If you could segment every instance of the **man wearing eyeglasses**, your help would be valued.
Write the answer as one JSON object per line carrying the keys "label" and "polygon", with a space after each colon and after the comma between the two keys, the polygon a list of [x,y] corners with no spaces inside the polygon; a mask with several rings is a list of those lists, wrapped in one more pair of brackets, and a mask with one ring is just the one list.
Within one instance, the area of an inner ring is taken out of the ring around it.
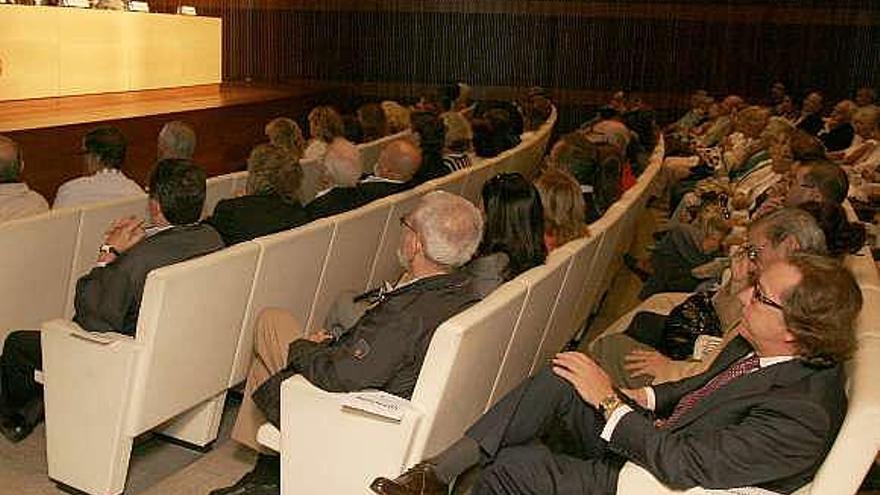
{"label": "man wearing eyeglasses", "polygon": [[[697,487],[720,489],[755,487],[775,493],[790,494],[811,480],[836,437],[846,411],[843,365],[855,348],[854,323],[862,307],[862,295],[852,275],[834,259],[798,253],[765,269],[755,283],[739,295],[744,308],[737,335],[705,373],[680,381],[639,389],[616,390],[607,374],[588,357],[575,351],[558,354],[549,366],[504,397],[447,450],[409,470],[395,480],[377,478],[370,487],[378,494],[442,494],[458,475],[478,463],[484,467],[471,492],[475,495],[498,494],[616,494],[619,470],[627,460],[640,465],[661,482],[677,489]],[[544,438],[564,439],[559,445],[539,443]]]}

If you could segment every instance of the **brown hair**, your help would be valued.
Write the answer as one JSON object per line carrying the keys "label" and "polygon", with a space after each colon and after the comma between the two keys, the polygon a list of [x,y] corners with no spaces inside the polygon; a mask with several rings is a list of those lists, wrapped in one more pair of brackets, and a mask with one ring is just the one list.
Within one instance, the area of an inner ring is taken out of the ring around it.
{"label": "brown hair", "polygon": [[535,185],[540,195],[544,213],[545,232],[553,239],[556,246],[560,246],[572,240],[588,235],[588,230],[585,218],[585,205],[579,184],[569,173],[557,168],[549,168],[536,180]]}
{"label": "brown hair", "polygon": [[331,142],[335,138],[344,136],[344,128],[342,120],[340,116],[332,107],[326,106],[318,106],[311,111],[308,116],[311,137],[327,143]]}
{"label": "brown hair", "polygon": [[270,194],[277,194],[290,202],[298,200],[297,192],[300,186],[303,175],[302,169],[298,162],[298,156],[292,151],[279,146],[265,143],[255,146],[248,159],[248,178],[246,186],[247,193],[251,195]]}
{"label": "brown hair", "polygon": [[800,282],[783,297],[783,313],[788,330],[795,337],[800,359],[813,366],[830,366],[847,360],[853,353],[856,345],[854,327],[862,306],[862,294],[852,274],[834,259],[805,253],[789,255],[788,262],[798,270],[801,276]]}

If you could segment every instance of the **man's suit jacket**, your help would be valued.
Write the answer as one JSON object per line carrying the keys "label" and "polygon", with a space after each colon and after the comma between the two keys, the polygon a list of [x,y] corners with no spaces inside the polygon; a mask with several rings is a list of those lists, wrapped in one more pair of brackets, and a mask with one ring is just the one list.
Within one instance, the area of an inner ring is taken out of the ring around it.
{"label": "man's suit jacket", "polygon": [[294,228],[309,221],[306,211],[298,202],[290,202],[275,194],[266,195],[250,195],[234,198],[224,199],[217,204],[211,217],[205,221],[212,226],[219,232],[227,246],[232,245],[266,235]]}
{"label": "man's suit jacket", "polygon": [[377,199],[401,192],[412,187],[412,184],[377,180],[369,180],[360,182],[357,187],[359,196],[362,198],[363,205]]}
{"label": "man's suit jacket", "polygon": [[[831,446],[847,411],[842,367],[813,368],[796,359],[761,369],[731,382],[700,402],[669,429],[657,429],[649,418],[638,414],[626,414],[614,430],[609,447],[615,452],[643,466],[662,482],[677,488],[699,486],[710,489],[744,486],[756,486],[783,493],[793,492],[812,478]],[[666,417],[684,395],[699,388],[750,350],[745,340],[738,336],[726,347],[707,372],[688,379],[654,387],[657,417]]]}
{"label": "man's suit jacket", "polygon": [[360,194],[356,187],[335,187],[328,192],[316,198],[307,204],[306,211],[310,220],[314,220],[342,213],[359,207],[367,202]]}

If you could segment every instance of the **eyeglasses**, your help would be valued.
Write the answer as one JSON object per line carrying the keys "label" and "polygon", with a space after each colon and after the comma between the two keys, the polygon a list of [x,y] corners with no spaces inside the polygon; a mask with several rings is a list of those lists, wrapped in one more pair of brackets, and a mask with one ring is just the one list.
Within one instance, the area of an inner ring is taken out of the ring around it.
{"label": "eyeglasses", "polygon": [[416,229],[410,224],[406,218],[406,216],[401,216],[399,219],[400,225],[407,228],[412,231],[412,232],[417,233]]}
{"label": "eyeglasses", "polygon": [[763,250],[763,246],[757,246],[750,243],[744,243],[740,252],[745,254],[749,261],[756,262],[761,251]]}
{"label": "eyeglasses", "polygon": [[783,310],[783,306],[775,301],[765,294],[761,288],[760,284],[756,281],[753,287],[752,300],[756,301],[776,309]]}

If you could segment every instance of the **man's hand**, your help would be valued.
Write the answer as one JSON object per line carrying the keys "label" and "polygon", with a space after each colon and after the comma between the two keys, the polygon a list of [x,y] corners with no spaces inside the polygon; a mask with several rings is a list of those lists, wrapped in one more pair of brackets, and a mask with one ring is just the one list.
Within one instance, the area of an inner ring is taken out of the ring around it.
{"label": "man's hand", "polygon": [[130,217],[116,220],[111,226],[110,230],[105,234],[105,243],[111,245],[119,252],[124,252],[142,240],[145,236],[145,232],[143,226],[144,221],[133,217]]}
{"label": "man's hand", "polygon": [[641,376],[650,376],[655,377],[664,372],[671,364],[672,360],[656,351],[638,350],[634,350],[624,358],[625,363],[624,367],[630,374],[633,378]]}
{"label": "man's hand", "polygon": [[614,393],[610,377],[592,359],[579,352],[565,352],[556,355],[552,361],[552,368],[553,372],[570,383],[585,402],[595,407],[605,398]]}
{"label": "man's hand", "polygon": [[315,343],[320,344],[325,342],[333,338],[331,334],[329,334],[325,329],[321,329],[304,338]]}

